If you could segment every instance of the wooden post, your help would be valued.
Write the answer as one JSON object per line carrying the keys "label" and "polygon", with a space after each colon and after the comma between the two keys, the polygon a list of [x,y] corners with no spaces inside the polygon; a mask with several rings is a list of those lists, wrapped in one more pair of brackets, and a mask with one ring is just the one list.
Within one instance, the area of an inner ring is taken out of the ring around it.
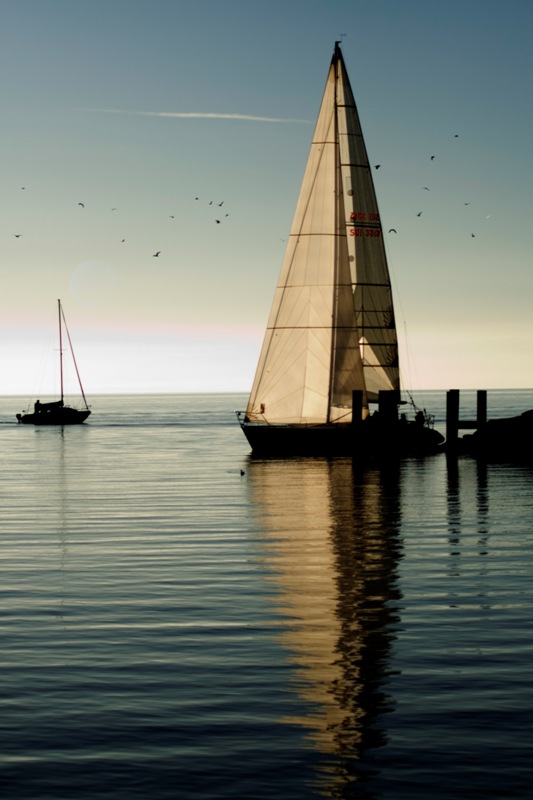
{"label": "wooden post", "polygon": [[456,449],[458,441],[459,419],[459,390],[455,389],[448,390],[446,398],[446,441],[447,449]]}
{"label": "wooden post", "polygon": [[378,396],[378,404],[379,412],[382,422],[391,423],[396,422],[398,417],[397,407],[398,399],[397,391],[391,390],[380,390]]}
{"label": "wooden post", "polygon": [[363,390],[352,390],[352,419],[351,428],[349,433],[352,443],[352,456],[354,456],[360,452],[361,448],[364,450],[364,434],[362,413],[363,413]]}
{"label": "wooden post", "polygon": [[359,426],[362,422],[363,396],[363,390],[352,390],[352,426],[355,427]]}
{"label": "wooden post", "polygon": [[487,421],[487,390],[477,390],[477,430],[483,429],[486,425]]}

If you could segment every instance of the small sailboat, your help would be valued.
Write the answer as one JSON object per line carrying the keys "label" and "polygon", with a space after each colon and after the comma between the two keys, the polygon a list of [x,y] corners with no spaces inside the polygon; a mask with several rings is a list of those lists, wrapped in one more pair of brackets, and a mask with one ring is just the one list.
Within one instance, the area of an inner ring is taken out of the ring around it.
{"label": "small sailboat", "polygon": [[[398,406],[401,402],[398,345],[390,279],[379,212],[371,170],[357,110],[340,47],[336,42],[284,259],[246,412],[237,412],[239,422],[255,454],[350,454],[384,445],[406,450],[410,442],[418,448],[443,441],[443,437],[430,426],[428,416],[419,410],[416,422],[406,422],[405,414],[398,418]],[[377,403],[381,422],[370,411],[371,403]]]}
{"label": "small sailboat", "polygon": [[[52,402],[42,403],[38,399],[34,405],[33,412],[25,412],[16,414],[17,421],[22,424],[45,425],[53,425],[57,426],[77,424],[81,424],[87,419],[91,412],[87,403],[73,349],[70,335],[60,300],[58,300],[59,336],[60,399]],[[65,404],[64,396],[63,353],[63,326],[67,335],[70,351],[74,365],[84,407],[79,409]]]}

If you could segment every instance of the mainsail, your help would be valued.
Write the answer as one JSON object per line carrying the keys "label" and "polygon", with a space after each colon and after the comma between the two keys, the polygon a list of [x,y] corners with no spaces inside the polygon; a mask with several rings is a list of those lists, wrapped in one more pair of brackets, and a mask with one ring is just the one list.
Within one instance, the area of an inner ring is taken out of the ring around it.
{"label": "mainsail", "polygon": [[246,421],[275,424],[318,424],[351,422],[352,391],[363,391],[363,415],[367,413],[369,402],[376,401],[380,390],[399,390],[398,350],[390,281],[379,214],[370,166],[355,103],[340,48],[336,43],[275,296],[246,413]]}

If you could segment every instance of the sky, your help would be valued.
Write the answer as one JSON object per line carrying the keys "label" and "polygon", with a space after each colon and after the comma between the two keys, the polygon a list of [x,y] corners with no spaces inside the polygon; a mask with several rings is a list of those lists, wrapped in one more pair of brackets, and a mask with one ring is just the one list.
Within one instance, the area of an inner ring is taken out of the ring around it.
{"label": "sky", "polygon": [[43,394],[57,386],[56,368],[47,363],[57,337],[57,298],[62,300],[86,394],[250,391],[334,46],[340,38],[371,161],[382,166],[373,173],[384,230],[397,229],[386,238],[398,327],[403,386],[410,389],[533,387],[533,5],[529,0],[268,0],[0,0],[0,394]]}

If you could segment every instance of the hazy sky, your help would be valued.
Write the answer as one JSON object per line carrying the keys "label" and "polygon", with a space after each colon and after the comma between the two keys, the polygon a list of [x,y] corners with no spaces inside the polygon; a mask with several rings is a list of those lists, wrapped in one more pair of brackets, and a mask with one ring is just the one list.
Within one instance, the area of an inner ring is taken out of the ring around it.
{"label": "hazy sky", "polygon": [[87,393],[250,390],[335,41],[340,38],[372,162],[382,166],[374,175],[384,227],[398,232],[386,236],[400,338],[404,385],[411,389],[533,387],[533,1],[523,0],[267,0],[2,0],[0,7],[0,177],[0,394],[25,393],[46,392],[42,355],[56,337],[56,300],[62,299]]}

